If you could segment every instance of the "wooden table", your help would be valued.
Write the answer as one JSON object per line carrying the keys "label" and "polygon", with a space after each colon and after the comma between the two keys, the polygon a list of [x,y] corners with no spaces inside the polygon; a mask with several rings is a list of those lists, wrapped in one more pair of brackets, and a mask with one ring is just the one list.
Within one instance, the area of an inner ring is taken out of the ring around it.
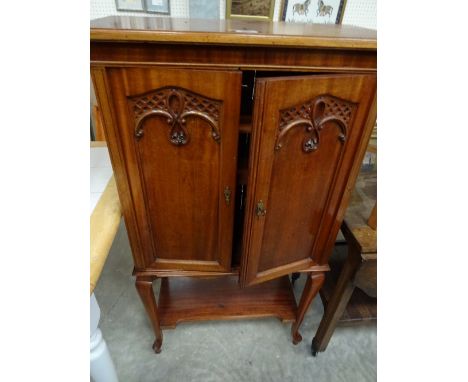
{"label": "wooden table", "polygon": [[91,187],[90,208],[91,212],[90,227],[90,291],[91,295],[90,304],[90,330],[91,335],[90,342],[90,364],[91,376],[95,382],[111,382],[118,381],[116,371],[106,344],[99,328],[100,310],[93,291],[98,281],[120,222],[121,216],[121,209],[108,152],[105,143],[91,143],[91,172]]}

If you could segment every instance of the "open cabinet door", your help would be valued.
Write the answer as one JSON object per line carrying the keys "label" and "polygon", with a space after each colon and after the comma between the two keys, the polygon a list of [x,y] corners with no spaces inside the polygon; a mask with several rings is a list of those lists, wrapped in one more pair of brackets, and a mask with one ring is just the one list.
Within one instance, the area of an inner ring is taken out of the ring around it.
{"label": "open cabinet door", "polygon": [[246,209],[240,278],[241,286],[252,285],[297,271],[307,271],[327,262],[342,220],[349,193],[353,187],[375,119],[376,75],[316,75],[296,77],[266,78],[257,80],[255,99]]}

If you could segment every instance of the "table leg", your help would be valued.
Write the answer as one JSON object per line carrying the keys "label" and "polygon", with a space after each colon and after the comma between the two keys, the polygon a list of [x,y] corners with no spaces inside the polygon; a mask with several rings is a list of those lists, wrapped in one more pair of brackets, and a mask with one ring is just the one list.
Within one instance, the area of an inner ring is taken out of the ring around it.
{"label": "table leg", "polygon": [[118,380],[114,365],[105,341],[103,338],[102,333],[98,326],[100,317],[100,309],[94,294],[93,292],[90,299],[90,325],[91,323],[90,331],[91,335],[90,340],[90,373],[94,382],[118,382]]}

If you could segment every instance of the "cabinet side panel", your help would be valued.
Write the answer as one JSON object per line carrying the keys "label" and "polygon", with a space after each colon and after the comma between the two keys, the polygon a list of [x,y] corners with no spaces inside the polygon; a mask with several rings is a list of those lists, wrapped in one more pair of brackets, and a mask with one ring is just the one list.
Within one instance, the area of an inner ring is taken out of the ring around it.
{"label": "cabinet side panel", "polygon": [[94,65],[91,69],[91,74],[97,100],[102,112],[104,130],[115,177],[121,205],[134,261],[135,267],[142,268],[153,261],[152,253],[144,250],[142,247],[137,223],[137,219],[134,207],[128,175],[126,168],[121,144],[116,127],[115,119],[115,115],[112,104],[111,95],[107,82],[105,68]]}

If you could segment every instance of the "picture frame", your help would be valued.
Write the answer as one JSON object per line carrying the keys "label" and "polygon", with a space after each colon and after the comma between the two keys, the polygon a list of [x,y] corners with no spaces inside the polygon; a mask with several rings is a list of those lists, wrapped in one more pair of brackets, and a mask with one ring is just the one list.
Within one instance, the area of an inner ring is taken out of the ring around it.
{"label": "picture frame", "polygon": [[144,4],[143,1],[145,0],[115,0],[116,7],[117,11],[122,11],[141,12],[145,12]]}
{"label": "picture frame", "polygon": [[275,4],[275,0],[226,0],[226,19],[236,19],[259,20],[267,20],[272,21],[274,12]]}
{"label": "picture frame", "polygon": [[346,0],[284,0],[281,20],[288,22],[298,22],[318,24],[341,24],[346,6]]}
{"label": "picture frame", "polygon": [[170,13],[170,5],[169,0],[143,0],[145,4],[145,8],[146,12],[151,13],[155,13],[169,15]]}
{"label": "picture frame", "polygon": [[208,0],[189,0],[189,12],[190,18],[199,19],[213,19],[220,20],[220,1]]}

